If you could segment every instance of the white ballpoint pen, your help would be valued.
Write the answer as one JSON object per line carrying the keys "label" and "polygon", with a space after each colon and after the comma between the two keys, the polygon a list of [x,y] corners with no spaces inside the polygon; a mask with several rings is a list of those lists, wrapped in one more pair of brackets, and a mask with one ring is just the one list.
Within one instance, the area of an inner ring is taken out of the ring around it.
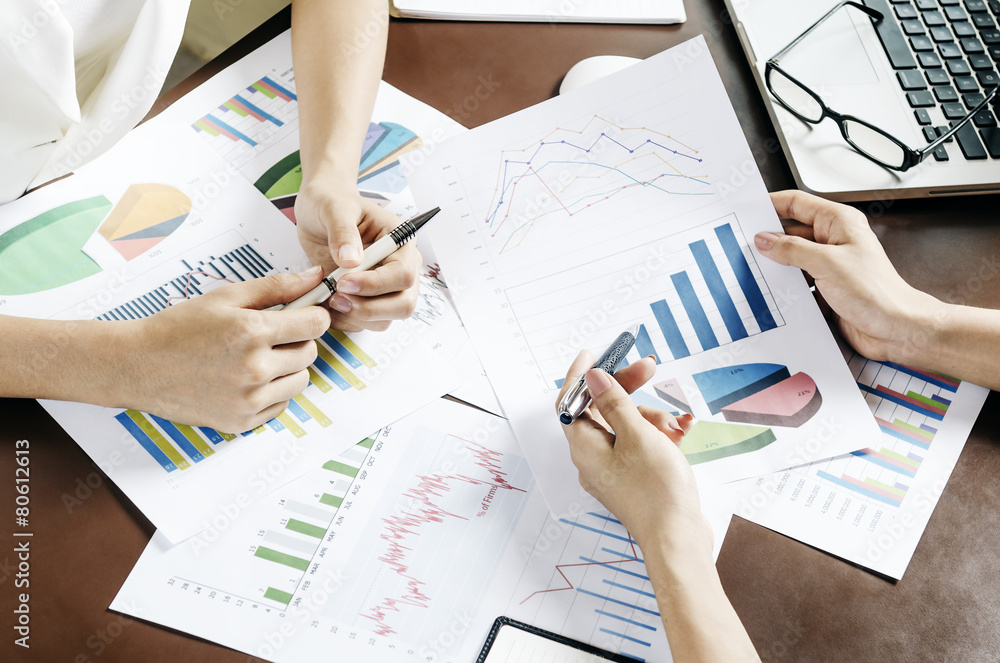
{"label": "white ballpoint pen", "polygon": [[347,274],[372,268],[413,238],[417,231],[439,212],[441,208],[437,207],[432,210],[418,215],[402,223],[389,233],[364,250],[361,262],[356,268],[339,268],[325,278],[313,289],[284,306],[280,310],[296,309],[321,304],[332,296],[337,290],[337,281]]}

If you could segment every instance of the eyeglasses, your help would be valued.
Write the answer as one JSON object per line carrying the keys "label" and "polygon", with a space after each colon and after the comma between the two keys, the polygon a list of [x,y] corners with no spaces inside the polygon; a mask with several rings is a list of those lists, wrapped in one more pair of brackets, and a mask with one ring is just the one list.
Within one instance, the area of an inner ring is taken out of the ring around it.
{"label": "eyeglasses", "polygon": [[833,111],[825,104],[817,93],[782,69],[779,59],[839,10],[849,6],[865,13],[877,24],[884,19],[882,13],[854,1],[842,1],[766,62],[765,79],[768,90],[780,104],[799,119],[810,124],[818,124],[828,116],[837,123],[844,139],[862,155],[889,169],[904,172],[920,163],[951,137],[977,114],[991,103],[1000,102],[999,86],[995,86],[985,96],[984,100],[937,138],[922,149],[914,150],[886,131],[858,118]]}

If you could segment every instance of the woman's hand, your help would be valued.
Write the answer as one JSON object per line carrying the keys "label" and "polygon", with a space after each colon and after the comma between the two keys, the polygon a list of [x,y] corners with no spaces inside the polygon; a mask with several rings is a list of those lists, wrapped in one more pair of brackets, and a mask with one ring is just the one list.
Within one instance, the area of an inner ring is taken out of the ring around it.
{"label": "woman's hand", "polygon": [[[327,275],[339,266],[352,267],[361,263],[361,246],[370,244],[388,233],[402,222],[399,218],[360,196],[355,186],[337,186],[326,181],[314,181],[303,185],[297,198],[295,207],[300,243],[313,264],[321,265]],[[393,320],[408,318],[414,311],[419,295],[418,273],[423,261],[414,243],[409,242],[389,256],[375,269],[345,275],[338,283],[338,291],[327,303],[332,313],[333,327],[345,331],[386,330]]]}
{"label": "woman's hand", "polygon": [[693,538],[703,544],[703,549],[711,563],[712,535],[707,521],[701,513],[696,483],[689,464],[677,446],[693,422],[689,414],[676,419],[666,411],[644,406],[636,406],[628,395],[650,379],[655,372],[654,360],[646,358],[619,371],[613,379],[601,370],[588,369],[594,362],[593,356],[583,351],[570,367],[562,391],[570,389],[584,371],[593,402],[579,419],[565,429],[573,461],[578,470],[581,485],[621,521],[641,546],[665,536]]}
{"label": "woman's hand", "polygon": [[914,339],[924,332],[943,305],[935,298],[913,288],[899,276],[862,213],[851,207],[798,191],[782,191],[770,195],[779,217],[801,222],[804,226],[792,227],[789,234],[757,233],[755,246],[761,254],[781,264],[798,267],[811,275],[818,291],[837,316],[840,330],[853,347],[866,357],[877,360],[908,361],[902,356],[915,346]]}
{"label": "woman's hand", "polygon": [[241,432],[255,427],[282,413],[290,399],[304,390],[309,382],[307,368],[317,357],[316,339],[330,327],[330,314],[323,306],[283,311],[261,310],[296,298],[318,285],[323,275],[318,267],[301,274],[275,275],[222,287],[141,320],[128,323],[99,323],[111,326],[122,324],[128,331],[122,335],[118,390],[109,400],[120,406],[143,410],[180,423],[211,427],[227,432]]}

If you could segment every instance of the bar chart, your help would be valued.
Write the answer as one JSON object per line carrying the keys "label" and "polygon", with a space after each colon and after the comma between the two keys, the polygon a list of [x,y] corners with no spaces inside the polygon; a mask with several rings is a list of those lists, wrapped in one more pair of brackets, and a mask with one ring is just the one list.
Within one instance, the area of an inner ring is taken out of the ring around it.
{"label": "bar chart", "polygon": [[197,132],[203,135],[224,158],[238,168],[257,153],[258,146],[293,131],[297,125],[298,111],[293,75],[290,71],[283,75],[273,72],[248,86],[194,122],[191,126]]}
{"label": "bar chart", "polygon": [[897,364],[877,362],[855,355],[849,364],[883,434],[883,439],[877,449],[868,447],[855,451],[851,455],[815,465],[815,476],[853,494],[875,502],[897,508],[901,506],[938,432],[939,422],[943,420],[951,403],[949,396],[956,392],[961,382],[947,376]]}
{"label": "bar chart", "polygon": [[200,260],[179,259],[180,273],[159,287],[135,298],[101,315],[97,319],[110,320],[133,320],[147,317],[174,304],[205,293],[222,284],[246,281],[266,275],[275,268],[249,244],[244,244],[228,252],[217,255],[209,255]]}
{"label": "bar chart", "polygon": [[[598,328],[597,320],[615,321],[615,326],[591,337],[596,340],[607,334],[609,342],[624,327],[633,324],[641,325],[634,350],[627,355],[630,362],[652,354],[658,363],[689,357],[780,327],[784,322],[770,289],[759,270],[736,216],[731,214],[688,230],[660,237],[643,246],[595,259],[583,266],[532,279],[508,289],[507,295],[512,311],[536,361],[552,385],[560,385],[567,364],[576,353],[567,344],[589,327]],[[588,348],[598,354],[604,349],[596,344]],[[555,324],[558,315],[564,321]]]}

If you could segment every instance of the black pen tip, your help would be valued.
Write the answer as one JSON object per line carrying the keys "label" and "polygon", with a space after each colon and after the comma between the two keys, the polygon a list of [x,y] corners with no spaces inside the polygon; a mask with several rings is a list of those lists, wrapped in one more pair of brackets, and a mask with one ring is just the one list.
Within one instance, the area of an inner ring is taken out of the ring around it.
{"label": "black pen tip", "polygon": [[418,230],[430,220],[438,213],[440,212],[440,207],[435,207],[435,208],[417,216],[410,220],[410,225],[411,223],[414,232]]}

